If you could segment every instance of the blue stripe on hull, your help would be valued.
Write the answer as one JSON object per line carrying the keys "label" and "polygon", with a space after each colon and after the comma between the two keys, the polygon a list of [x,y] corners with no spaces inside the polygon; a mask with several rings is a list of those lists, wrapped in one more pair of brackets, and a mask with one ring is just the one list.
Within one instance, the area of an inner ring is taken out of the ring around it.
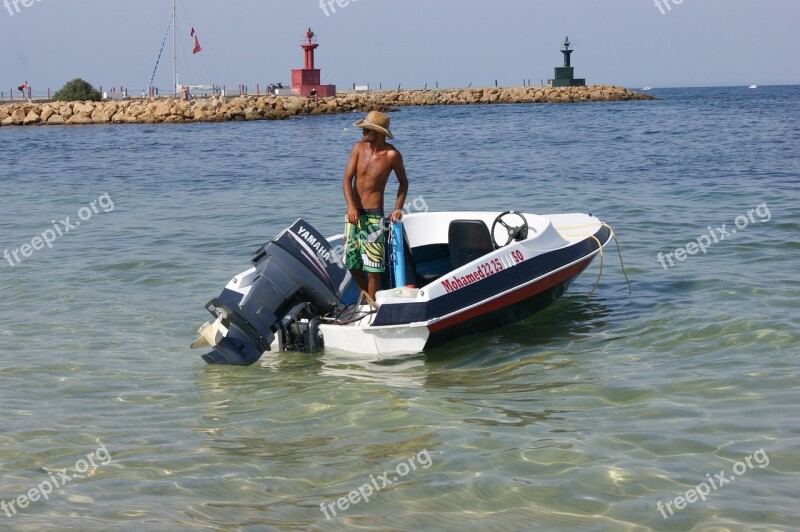
{"label": "blue stripe on hull", "polygon": [[[581,242],[563,249],[556,250],[523,262],[495,274],[490,277],[438,297],[428,302],[391,304],[382,306],[373,321],[373,326],[389,325],[427,321],[454,313],[487,300],[501,293],[512,291],[528,282],[581,259],[598,250],[598,244],[593,238],[588,238]],[[593,235],[604,244],[610,239],[610,230],[604,225]]]}

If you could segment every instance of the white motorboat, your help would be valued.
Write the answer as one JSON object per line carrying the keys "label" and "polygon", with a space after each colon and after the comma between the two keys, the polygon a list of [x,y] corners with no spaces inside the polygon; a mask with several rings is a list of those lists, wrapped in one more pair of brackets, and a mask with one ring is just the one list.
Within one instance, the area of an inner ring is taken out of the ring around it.
{"label": "white motorboat", "polygon": [[219,296],[205,305],[214,318],[199,329],[200,336],[191,347],[209,346],[213,349],[202,357],[207,363],[245,365],[255,363],[266,351],[338,349],[373,360],[425,351],[461,336],[484,332],[523,320],[557,300],[610,240],[614,231],[593,215],[580,213],[545,215],[510,211],[502,212],[432,212],[408,214],[390,230],[392,266],[387,268],[382,285],[392,287],[376,293],[375,302],[359,293],[342,259],[345,242],[343,235],[325,238],[301,218],[254,253],[251,267],[230,280]]}

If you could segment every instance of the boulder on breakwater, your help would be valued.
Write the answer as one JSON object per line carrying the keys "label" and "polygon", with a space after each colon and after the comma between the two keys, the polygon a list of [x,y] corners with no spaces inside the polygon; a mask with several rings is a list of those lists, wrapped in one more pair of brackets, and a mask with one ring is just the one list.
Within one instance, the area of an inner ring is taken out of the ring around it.
{"label": "boulder on breakwater", "polygon": [[373,110],[387,111],[397,106],[534,103],[552,103],[651,100],[652,96],[638,93],[623,87],[596,85],[595,86],[550,88],[544,87],[525,87],[379,91],[359,92],[343,92],[334,97],[313,99],[296,96],[244,96],[232,98],[202,97],[189,101],[169,97],[98,102],[51,102],[43,103],[23,102],[0,105],[0,126],[31,125],[78,125],[82,124],[216,122],[242,120],[259,120],[282,119],[298,115],[337,114],[356,111],[365,112]]}

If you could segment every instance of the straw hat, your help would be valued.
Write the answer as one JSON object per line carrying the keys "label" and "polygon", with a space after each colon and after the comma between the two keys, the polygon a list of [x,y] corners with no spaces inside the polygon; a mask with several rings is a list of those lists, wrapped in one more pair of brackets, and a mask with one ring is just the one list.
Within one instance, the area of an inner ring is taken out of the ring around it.
{"label": "straw hat", "polygon": [[393,134],[389,131],[390,117],[383,113],[376,111],[370,111],[364,119],[360,120],[353,124],[356,127],[373,130],[384,135],[390,139],[393,139]]}

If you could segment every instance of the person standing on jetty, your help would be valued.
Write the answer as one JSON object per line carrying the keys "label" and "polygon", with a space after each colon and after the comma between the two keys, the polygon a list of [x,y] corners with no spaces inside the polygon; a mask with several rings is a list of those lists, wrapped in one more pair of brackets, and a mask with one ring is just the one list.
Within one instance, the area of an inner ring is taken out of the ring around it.
{"label": "person standing on jetty", "polygon": [[388,217],[393,223],[402,220],[402,210],[408,190],[408,182],[402,156],[394,146],[386,143],[386,138],[394,139],[389,129],[390,119],[386,114],[373,110],[365,118],[353,124],[362,129],[362,139],[353,146],[345,172],[343,186],[347,209],[345,229],[345,264],[353,276],[359,289],[366,292],[374,301],[376,293],[380,288],[380,277],[385,268],[386,259],[384,213],[384,192],[390,175],[393,170],[399,183],[395,207]]}

